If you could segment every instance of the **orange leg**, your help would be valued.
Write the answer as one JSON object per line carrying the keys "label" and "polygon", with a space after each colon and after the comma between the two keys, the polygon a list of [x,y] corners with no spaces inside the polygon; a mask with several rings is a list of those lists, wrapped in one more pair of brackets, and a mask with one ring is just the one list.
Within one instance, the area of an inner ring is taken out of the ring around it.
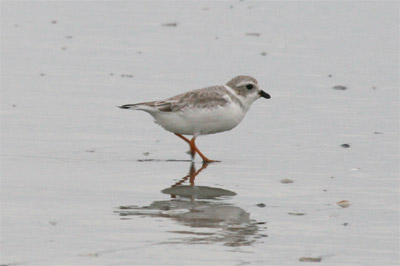
{"label": "orange leg", "polygon": [[191,149],[192,151],[192,149],[196,151],[203,160],[203,162],[209,163],[207,162],[213,162],[213,160],[209,160],[205,155],[203,155],[197,147],[195,143],[195,137],[193,137],[190,141],[190,145]]}
{"label": "orange leg", "polygon": [[176,135],[182,139],[190,145],[191,155],[192,153],[192,159],[197,151],[198,155],[202,158],[204,163],[217,162],[219,161],[217,161],[208,159],[205,155],[202,154],[195,144],[195,140],[196,138],[194,137],[190,140],[183,136],[183,135],[176,133],[174,134]]}
{"label": "orange leg", "polygon": [[176,133],[174,133],[174,134],[182,139],[189,144],[190,148],[191,155],[192,159],[194,158],[196,150],[195,152],[194,148],[193,150],[191,145],[190,143],[190,140],[183,136],[183,135]]}

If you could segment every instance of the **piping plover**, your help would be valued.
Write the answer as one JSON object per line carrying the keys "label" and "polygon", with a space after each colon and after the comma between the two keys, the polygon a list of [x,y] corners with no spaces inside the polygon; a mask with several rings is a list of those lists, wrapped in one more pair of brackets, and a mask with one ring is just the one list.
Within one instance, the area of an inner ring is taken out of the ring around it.
{"label": "piping plover", "polygon": [[[236,76],[229,81],[226,85],[213,86],[190,91],[164,100],[123,105],[118,107],[125,109],[141,110],[146,112],[153,116],[155,122],[164,128],[164,129],[173,133],[188,143],[190,147],[192,158],[198,153],[205,163],[214,162],[202,154],[195,144],[195,140],[197,136],[212,134],[231,130],[239,124],[254,101],[261,97],[269,99],[271,95],[258,88],[257,80],[249,76]],[[194,137],[190,140],[182,135],[190,135]]]}

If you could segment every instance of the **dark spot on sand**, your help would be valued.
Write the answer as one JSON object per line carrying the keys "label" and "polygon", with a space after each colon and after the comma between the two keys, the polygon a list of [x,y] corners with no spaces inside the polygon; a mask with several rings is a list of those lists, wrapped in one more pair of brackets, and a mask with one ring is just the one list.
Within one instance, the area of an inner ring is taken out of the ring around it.
{"label": "dark spot on sand", "polygon": [[320,257],[302,257],[298,260],[301,262],[321,262],[322,260],[322,258]]}
{"label": "dark spot on sand", "polygon": [[332,87],[332,89],[339,90],[345,90],[349,89],[345,86],[339,85],[335,85],[337,86]]}
{"label": "dark spot on sand", "polygon": [[174,23],[166,23],[162,24],[162,26],[171,27],[177,27],[178,23],[176,22],[172,22]]}
{"label": "dark spot on sand", "polygon": [[295,182],[294,181],[290,179],[283,179],[279,181],[281,182],[279,183],[288,184]]}
{"label": "dark spot on sand", "polygon": [[350,148],[350,144],[341,144],[340,146],[343,148]]}
{"label": "dark spot on sand", "polygon": [[304,216],[305,214],[306,213],[296,212],[288,212],[289,215],[296,216]]}
{"label": "dark spot on sand", "polygon": [[251,33],[246,33],[246,36],[252,36],[257,37],[261,36],[261,34],[256,32],[249,32]]}

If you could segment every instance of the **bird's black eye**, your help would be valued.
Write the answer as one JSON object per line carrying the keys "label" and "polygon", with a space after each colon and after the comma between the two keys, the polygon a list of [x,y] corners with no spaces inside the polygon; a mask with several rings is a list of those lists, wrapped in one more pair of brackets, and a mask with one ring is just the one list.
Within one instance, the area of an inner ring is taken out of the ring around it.
{"label": "bird's black eye", "polygon": [[246,84],[246,88],[249,90],[253,89],[253,85],[252,84],[248,84],[247,86]]}

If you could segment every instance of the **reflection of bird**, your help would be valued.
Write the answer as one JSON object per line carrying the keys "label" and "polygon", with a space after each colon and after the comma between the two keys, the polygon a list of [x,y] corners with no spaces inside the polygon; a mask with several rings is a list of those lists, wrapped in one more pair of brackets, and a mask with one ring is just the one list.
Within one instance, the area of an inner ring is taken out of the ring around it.
{"label": "reflection of bird", "polygon": [[[261,97],[269,99],[270,95],[259,89],[255,78],[248,76],[237,76],[232,79],[225,85],[208,87],[191,91],[169,98],[165,100],[123,105],[119,107],[125,109],[141,110],[149,113],[155,120],[155,122],[184,140],[190,145],[190,150],[193,158],[196,152],[200,155],[204,162],[214,162],[201,153],[194,143],[197,136],[217,133],[230,130],[238,125],[254,101]],[[194,137],[190,140],[182,135],[191,135]]]}
{"label": "reflection of bird", "polygon": [[251,245],[259,239],[268,236],[264,234],[266,227],[259,225],[264,222],[259,222],[250,218],[250,214],[240,207],[227,203],[222,200],[205,200],[193,202],[181,199],[172,199],[174,200],[154,201],[148,206],[144,206],[140,207],[135,205],[121,206],[115,211],[122,219],[126,219],[130,217],[147,217],[169,219],[179,222],[183,226],[181,230],[168,230],[172,235],[174,243],[188,244],[221,243],[226,246],[238,247]]}

